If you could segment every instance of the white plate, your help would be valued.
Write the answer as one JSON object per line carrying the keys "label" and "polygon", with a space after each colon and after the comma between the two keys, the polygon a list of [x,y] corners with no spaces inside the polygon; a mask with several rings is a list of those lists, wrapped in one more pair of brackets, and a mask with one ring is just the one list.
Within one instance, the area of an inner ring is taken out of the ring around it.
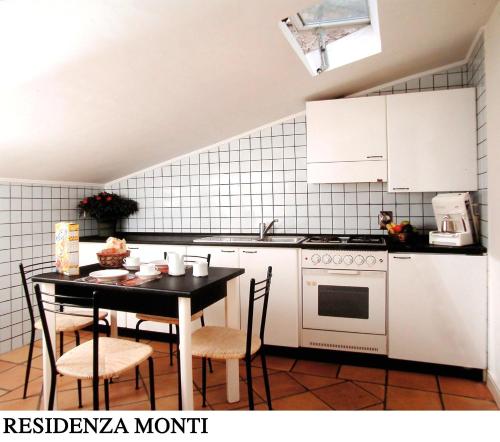
{"label": "white plate", "polygon": [[111,269],[107,270],[104,270],[92,272],[88,275],[95,278],[101,281],[114,281],[122,279],[129,274],[129,270],[115,269]]}
{"label": "white plate", "polygon": [[139,271],[140,272],[135,273],[136,276],[143,279],[153,278],[161,274],[161,272],[160,271],[156,271],[153,273],[149,273],[145,274]]}

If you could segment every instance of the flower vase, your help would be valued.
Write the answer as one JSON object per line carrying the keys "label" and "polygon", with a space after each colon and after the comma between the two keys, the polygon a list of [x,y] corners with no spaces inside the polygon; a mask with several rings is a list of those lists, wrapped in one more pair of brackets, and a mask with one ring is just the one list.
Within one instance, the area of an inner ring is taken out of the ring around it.
{"label": "flower vase", "polygon": [[116,230],[116,225],[117,221],[115,220],[109,220],[105,221],[104,220],[100,221],[97,221],[98,236],[101,237],[106,237],[115,236]]}

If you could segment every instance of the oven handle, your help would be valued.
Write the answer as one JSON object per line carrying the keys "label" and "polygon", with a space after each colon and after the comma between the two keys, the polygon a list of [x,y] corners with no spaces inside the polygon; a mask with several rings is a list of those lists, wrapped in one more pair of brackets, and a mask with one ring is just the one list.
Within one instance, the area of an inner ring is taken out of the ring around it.
{"label": "oven handle", "polygon": [[360,271],[350,270],[327,270],[327,273],[330,274],[350,275],[360,275],[361,272]]}

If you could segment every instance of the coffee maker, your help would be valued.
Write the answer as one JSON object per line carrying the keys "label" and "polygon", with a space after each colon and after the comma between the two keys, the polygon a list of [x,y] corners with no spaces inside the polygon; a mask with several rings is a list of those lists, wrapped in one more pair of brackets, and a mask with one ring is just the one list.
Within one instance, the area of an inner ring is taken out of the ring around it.
{"label": "coffee maker", "polygon": [[439,194],[432,199],[432,203],[438,230],[429,232],[429,243],[432,244],[450,246],[463,246],[478,243],[479,218],[477,214],[477,207],[472,204],[471,198],[468,192],[462,193],[457,193]]}

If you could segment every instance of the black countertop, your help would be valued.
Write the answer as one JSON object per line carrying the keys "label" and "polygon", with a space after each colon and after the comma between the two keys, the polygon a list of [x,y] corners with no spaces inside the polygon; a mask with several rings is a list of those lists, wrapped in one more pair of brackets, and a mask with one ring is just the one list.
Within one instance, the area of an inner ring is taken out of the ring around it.
{"label": "black countertop", "polygon": [[[195,239],[212,236],[236,235],[234,234],[220,234],[206,233],[202,234],[182,233],[139,232],[135,233],[117,232],[116,237],[125,239],[127,243],[183,245],[214,246],[253,247],[274,247],[320,249],[340,249],[344,248],[355,249],[371,249],[371,247],[363,246],[344,245],[340,246],[335,244],[323,245],[307,243],[278,244],[270,242],[245,242],[241,243],[235,242],[226,243],[208,242],[194,242]],[[379,250],[387,250],[391,253],[435,253],[452,254],[481,255],[486,253],[487,249],[480,244],[458,247],[431,245],[428,241],[428,235],[417,235],[414,239],[408,242],[402,243],[390,237],[386,236],[387,247],[379,247],[373,248]],[[105,243],[107,237],[91,236],[79,238],[83,242],[100,242]],[[303,236],[308,237],[313,235],[302,234],[292,235],[288,234],[282,236]],[[256,236],[253,234],[236,234],[239,236]]]}

